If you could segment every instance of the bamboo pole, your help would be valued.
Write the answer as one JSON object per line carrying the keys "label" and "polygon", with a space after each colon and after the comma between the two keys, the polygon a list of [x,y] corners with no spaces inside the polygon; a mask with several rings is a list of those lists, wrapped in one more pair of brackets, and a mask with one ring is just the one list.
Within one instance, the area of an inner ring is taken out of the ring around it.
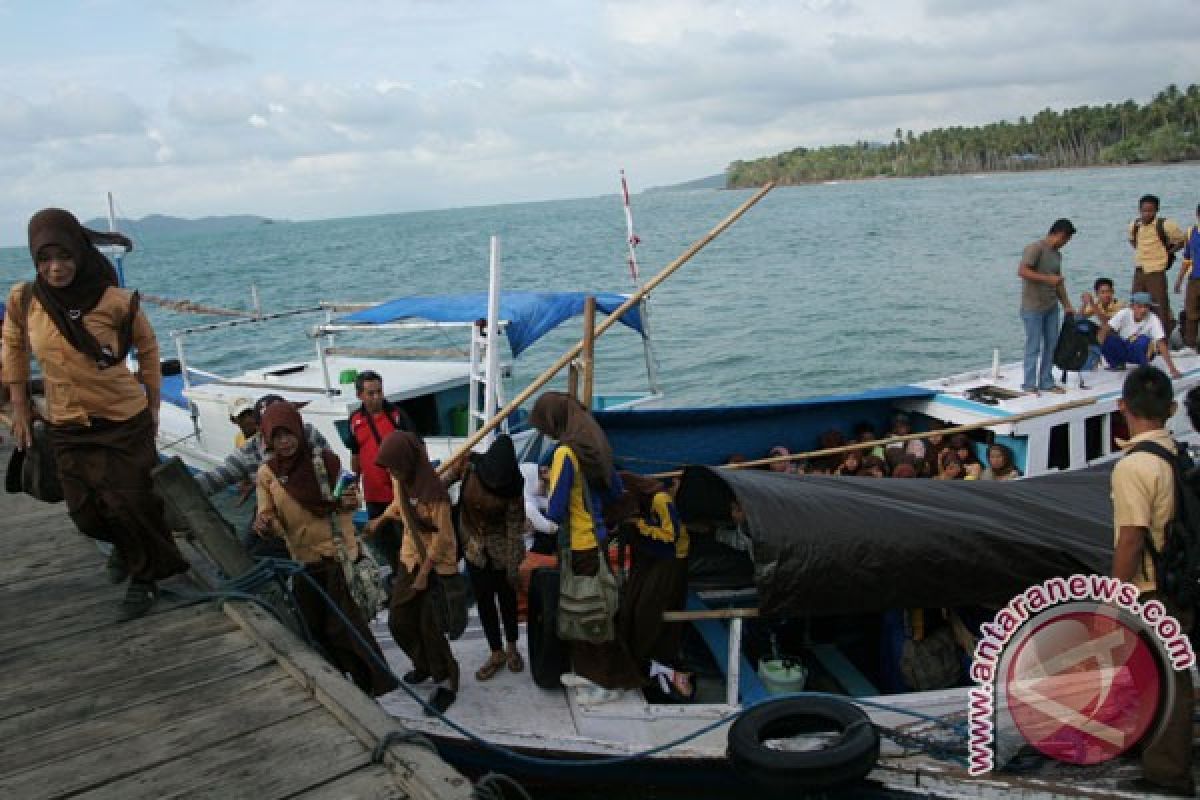
{"label": "bamboo pole", "polygon": [[[775,186],[775,182],[768,182],[757,192],[700,239],[695,242],[683,253],[628,298],[601,322],[595,329],[595,337],[601,336],[632,308],[638,305],[645,296],[662,283],[707,245],[739,219]],[[439,474],[443,473],[453,464],[460,459],[514,411],[554,377],[582,351],[583,345],[582,340],[566,352],[479,429],[451,456],[438,467]]]}
{"label": "bamboo pole", "polygon": [[584,407],[590,410],[592,406],[594,387],[594,363],[596,299],[590,295],[585,298],[583,348],[581,356],[582,388],[579,397],[580,401]]}
{"label": "bamboo pole", "polygon": [[580,365],[578,360],[574,360],[568,365],[567,393],[573,398],[579,398],[580,372]]}
{"label": "bamboo pole", "polygon": [[[1071,409],[1096,404],[1096,398],[1085,398],[1004,417],[991,418],[976,422],[937,430],[892,436],[881,439],[829,448],[759,459],[733,464],[716,465],[720,469],[744,469],[786,462],[841,454],[858,450],[870,449],[895,443],[928,438],[931,434],[952,435],[1004,424],[1011,424],[1052,414]],[[651,477],[662,478],[678,477],[682,475],[681,469],[667,472],[656,473]]]}

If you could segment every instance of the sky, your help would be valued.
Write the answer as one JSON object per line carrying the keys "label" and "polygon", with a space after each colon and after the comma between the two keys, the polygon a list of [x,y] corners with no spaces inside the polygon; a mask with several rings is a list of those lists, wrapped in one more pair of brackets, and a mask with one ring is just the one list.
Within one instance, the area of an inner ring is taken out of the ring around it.
{"label": "sky", "polygon": [[42,206],[66,207],[85,219],[103,214],[105,192],[114,192],[122,214],[196,216],[245,213],[288,219],[315,219],[615,193],[619,169],[627,169],[633,190],[719,173],[731,162],[804,146],[890,139],[894,131],[1014,119],[1050,107],[1149,99],[1166,85],[1200,81],[1194,0],[990,0],[716,0],[540,0],[528,2],[433,0],[310,2],[306,0],[45,0],[0,0],[0,245],[22,244],[27,217]]}

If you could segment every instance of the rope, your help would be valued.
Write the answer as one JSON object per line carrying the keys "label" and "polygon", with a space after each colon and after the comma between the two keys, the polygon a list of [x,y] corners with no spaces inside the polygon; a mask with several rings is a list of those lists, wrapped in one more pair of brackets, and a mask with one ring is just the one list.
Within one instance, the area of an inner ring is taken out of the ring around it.
{"label": "rope", "polygon": [[188,313],[200,315],[235,317],[254,317],[256,312],[221,308],[204,305],[188,300],[175,300],[155,295],[141,295],[142,302],[146,302],[181,313]]}
{"label": "rope", "polygon": [[[432,716],[469,741],[513,763],[536,767],[569,768],[591,768],[624,764],[645,760],[693,741],[737,719],[746,709],[741,709],[726,715],[688,734],[652,748],[624,755],[560,759],[531,756],[490,741],[455,721],[431,705],[395,674],[386,660],[361,634],[342,610],[300,563],[284,559],[263,558],[244,575],[222,584],[220,590],[200,594],[205,599],[212,597],[221,600],[242,600],[258,603],[278,619],[277,613],[264,601],[250,593],[255,588],[286,575],[306,581],[379,667],[393,678],[402,690],[421,706],[427,715]],[[852,701],[859,705],[904,715],[948,729],[966,740],[966,726],[924,713],[884,703],[858,698]],[[776,696],[773,700],[789,698],[832,698],[847,700],[843,696],[822,692],[797,692]],[[945,749],[941,744],[926,742],[911,734],[901,734],[880,728],[887,735],[902,735],[914,742],[920,741],[931,755],[938,757],[937,749]],[[376,748],[386,748],[390,733]]]}
{"label": "rope", "polygon": [[472,796],[475,800],[505,800],[508,796],[504,788],[511,788],[521,800],[532,800],[531,795],[517,782],[509,776],[499,773],[489,772],[478,781],[473,789]]}
{"label": "rope", "polygon": [[372,753],[372,763],[381,764],[387,750],[393,742],[407,743],[425,748],[435,755],[439,755],[436,746],[429,738],[415,731],[404,729],[396,729],[388,732],[376,745]]}

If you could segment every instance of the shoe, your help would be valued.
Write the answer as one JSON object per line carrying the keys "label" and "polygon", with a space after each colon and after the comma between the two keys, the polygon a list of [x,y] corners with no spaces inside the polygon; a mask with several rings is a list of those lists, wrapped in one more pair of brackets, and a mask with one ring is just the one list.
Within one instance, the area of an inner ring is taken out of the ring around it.
{"label": "shoe", "polygon": [[483,666],[480,667],[475,674],[477,681],[483,682],[489,680],[494,677],[497,673],[506,663],[506,658],[503,652],[493,652]]}
{"label": "shoe", "polygon": [[422,683],[430,679],[430,674],[416,669],[412,669],[404,674],[402,677],[403,682],[410,685],[414,685]]}
{"label": "shoe", "polygon": [[506,664],[510,672],[519,673],[523,671],[524,667],[524,661],[519,651],[515,647],[508,652]]}
{"label": "shoe", "polygon": [[1119,781],[1117,786],[1119,790],[1146,795],[1164,795],[1186,797],[1195,797],[1195,785],[1183,786],[1167,786],[1153,782],[1143,777]]}
{"label": "shoe", "polygon": [[151,609],[158,595],[157,589],[154,582],[135,580],[130,581],[125,595],[119,608],[118,617],[119,622],[129,621],[142,617]]}
{"label": "shoe", "polygon": [[123,559],[115,548],[107,559],[105,566],[106,573],[109,581],[114,584],[119,584],[125,582],[128,577],[128,571]]}
{"label": "shoe", "polygon": [[448,709],[456,700],[456,692],[444,686],[439,686],[430,694],[428,701],[428,705],[432,708],[423,708],[424,716],[435,716],[435,713],[445,713]]}

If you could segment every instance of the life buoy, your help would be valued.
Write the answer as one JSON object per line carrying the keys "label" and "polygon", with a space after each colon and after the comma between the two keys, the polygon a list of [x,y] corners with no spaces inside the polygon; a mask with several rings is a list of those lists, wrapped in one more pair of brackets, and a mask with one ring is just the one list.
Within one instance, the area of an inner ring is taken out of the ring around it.
{"label": "life buoy", "polygon": [[[728,756],[733,766],[764,789],[793,792],[798,789],[828,789],[860,780],[867,775],[877,762],[880,744],[878,734],[866,713],[849,701],[831,697],[806,696],[784,698],[763,703],[746,710],[731,726],[728,736]],[[765,742],[804,734],[834,732],[838,737],[830,746],[815,750],[793,751],[770,748]]]}
{"label": "life buoy", "polygon": [[567,649],[557,634],[559,573],[557,569],[539,568],[531,572],[528,596],[527,637],[529,653],[530,669],[535,685],[545,689],[561,689],[560,677],[568,670]]}

